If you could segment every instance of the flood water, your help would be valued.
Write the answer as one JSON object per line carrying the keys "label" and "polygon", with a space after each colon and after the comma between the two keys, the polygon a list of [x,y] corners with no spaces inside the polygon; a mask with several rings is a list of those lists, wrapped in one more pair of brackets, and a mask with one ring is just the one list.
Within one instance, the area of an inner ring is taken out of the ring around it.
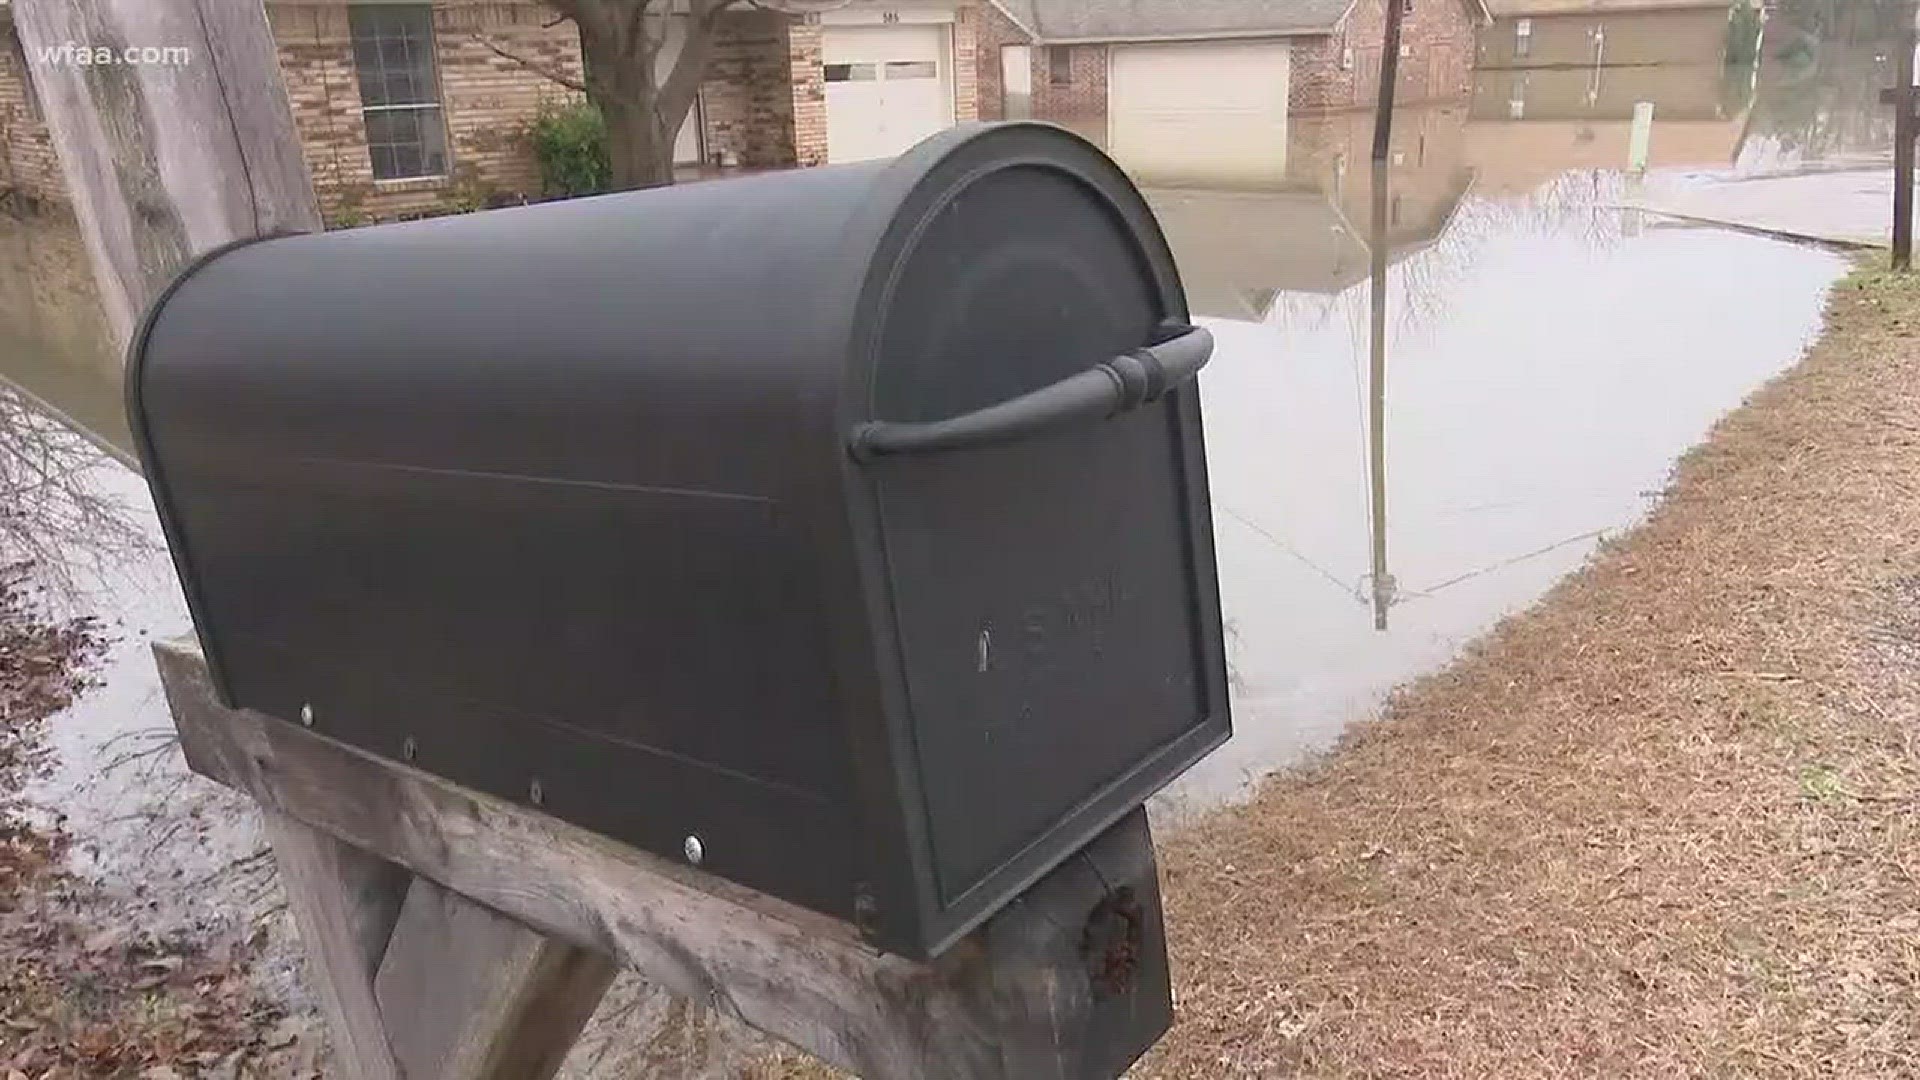
{"label": "flood water", "polygon": [[[1889,137],[1872,94],[1884,56],[1861,49],[1740,70],[1713,63],[1652,68],[1480,73],[1471,99],[1396,116],[1384,237],[1369,237],[1371,115],[1294,119],[1287,158],[1255,176],[1214,174],[1206,146],[1139,179],[1175,247],[1196,315],[1216,333],[1220,352],[1202,377],[1236,715],[1236,739],[1177,786],[1168,809],[1232,798],[1251,779],[1328,746],[1399,682],[1436,668],[1505,615],[1524,608],[1657,501],[1674,461],[1755,388],[1793,363],[1817,330],[1825,292],[1846,264],[1833,249],[1680,223],[1625,209],[1643,184],[1761,176],[1826,164],[1882,169]],[[82,856],[104,875],[253,897],[243,861],[256,842],[209,786],[184,781],[176,756],[158,751],[170,727],[146,643],[189,628],[140,480],[116,459],[128,449],[116,358],[107,350],[77,229],[58,212],[0,213],[0,373],[15,389],[0,395],[0,483],[31,486],[39,463],[57,460],[65,491],[25,518],[29,535],[9,536],[55,570],[60,605],[108,617],[118,634],[99,687],[53,727],[58,766],[36,791],[87,839]],[[1377,245],[1389,254],[1386,377],[1371,377],[1368,264]],[[1648,177],[1626,176],[1633,104],[1657,103]],[[1375,455],[1367,421],[1376,397],[1384,401],[1383,454]],[[1384,497],[1384,564],[1378,559],[1373,505]]]}

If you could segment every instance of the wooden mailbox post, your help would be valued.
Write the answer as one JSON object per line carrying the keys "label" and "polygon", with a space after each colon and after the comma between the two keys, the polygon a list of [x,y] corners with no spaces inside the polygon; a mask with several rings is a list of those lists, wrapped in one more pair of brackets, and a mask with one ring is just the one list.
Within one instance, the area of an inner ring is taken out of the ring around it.
{"label": "wooden mailbox post", "polygon": [[[1145,810],[1135,811],[936,961],[919,964],[871,950],[851,927],[609,841],[525,807],[515,806],[218,700],[197,645],[164,643],[155,651],[187,761],[196,772],[249,795],[259,804],[344,1074],[358,1080],[549,1077],[558,1067],[619,967],[868,1078],[1095,1078],[1119,1076],[1172,1019],[1159,891]],[[115,334],[124,343],[139,312],[196,254],[242,238],[321,228],[261,0],[13,0],[15,12]],[[166,46],[187,62],[162,65],[62,63],[62,46]]]}
{"label": "wooden mailbox post", "polygon": [[926,1078],[1037,1080],[1118,1076],[1165,1028],[1172,1016],[1159,891],[1145,811],[1136,811],[957,946],[930,964],[874,952],[849,926],[610,841],[547,816],[369,755],[287,723],[219,704],[196,645],[178,641],[155,650],[187,760],[195,771],[254,797],[262,809],[339,1046],[357,1077],[541,1077],[556,1068],[620,964],[688,1000],[700,1002],[871,1080]]}

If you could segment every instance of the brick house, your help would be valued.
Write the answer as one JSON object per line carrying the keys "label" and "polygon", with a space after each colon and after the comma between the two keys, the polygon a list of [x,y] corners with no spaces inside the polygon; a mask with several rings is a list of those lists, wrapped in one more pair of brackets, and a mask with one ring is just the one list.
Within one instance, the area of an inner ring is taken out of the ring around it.
{"label": "brick house", "polygon": [[58,199],[63,187],[50,135],[40,120],[40,103],[26,72],[26,57],[18,36],[13,30],[8,0],[0,0],[0,195],[15,193],[37,200]]}
{"label": "brick house", "polygon": [[[538,167],[524,133],[543,106],[576,96],[547,72],[578,82],[583,64],[576,29],[535,0],[266,0],[298,131],[323,209],[332,220],[364,220],[475,206],[539,195]],[[842,8],[803,18],[747,6],[725,14],[699,99],[676,143],[676,159],[688,170],[789,167],[894,154],[934,131],[976,116],[974,36],[979,14],[967,0],[853,0]],[[0,187],[38,199],[60,199],[64,188],[5,0],[0,0]],[[662,63],[671,63],[680,41],[670,32]]]}
{"label": "brick house", "polygon": [[1727,49],[1732,4],[1725,0],[1486,0],[1494,18],[1480,33],[1477,54],[1479,67],[1491,69],[1619,66],[1673,64],[1720,65]]}
{"label": "brick house", "polygon": [[[1188,154],[1195,143],[1242,147],[1252,163],[1283,159],[1288,114],[1369,107],[1375,99],[1385,28],[1385,0],[984,0],[978,45],[980,110],[984,119],[1034,115],[1072,127],[1109,149],[1119,159],[1149,176],[1171,156]],[[1479,0],[1397,0],[1405,5],[1397,100],[1409,104],[1461,98],[1469,93],[1476,30],[1490,16]]]}

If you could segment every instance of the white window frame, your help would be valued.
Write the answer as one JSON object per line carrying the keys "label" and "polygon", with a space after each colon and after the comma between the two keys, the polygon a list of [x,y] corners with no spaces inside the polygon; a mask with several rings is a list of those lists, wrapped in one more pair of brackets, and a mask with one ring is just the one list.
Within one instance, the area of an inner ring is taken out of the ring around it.
{"label": "white window frame", "polygon": [[[439,58],[437,30],[434,25],[434,5],[426,0],[408,3],[355,3],[349,5],[349,21],[354,10],[386,11],[416,9],[423,13],[431,81],[432,101],[378,104],[369,104],[362,93],[361,109],[362,129],[369,143],[369,164],[377,184],[402,184],[442,181],[451,176],[453,168],[453,145],[446,113]],[[439,130],[441,169],[426,172],[424,160],[419,173],[381,177],[373,161],[372,131],[366,120],[374,113],[431,112],[436,114]],[[359,43],[350,30],[349,38],[357,84],[362,77],[357,48]]]}

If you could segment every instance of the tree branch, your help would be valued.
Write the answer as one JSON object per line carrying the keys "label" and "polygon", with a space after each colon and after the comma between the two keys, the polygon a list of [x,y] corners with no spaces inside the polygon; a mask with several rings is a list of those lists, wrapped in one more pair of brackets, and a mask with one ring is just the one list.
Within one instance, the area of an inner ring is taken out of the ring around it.
{"label": "tree branch", "polygon": [[548,0],[549,5],[566,18],[572,19],[579,28],[583,39],[592,36],[597,38],[604,37],[610,26],[610,15],[602,0]]}
{"label": "tree branch", "polygon": [[695,0],[687,39],[660,91],[657,101],[657,108],[662,118],[685,117],[704,79],[713,50],[717,17],[726,9],[735,5],[736,0]]}
{"label": "tree branch", "polygon": [[529,58],[515,54],[481,31],[469,31],[468,36],[495,54],[572,91],[586,93],[587,87],[583,80]]}

